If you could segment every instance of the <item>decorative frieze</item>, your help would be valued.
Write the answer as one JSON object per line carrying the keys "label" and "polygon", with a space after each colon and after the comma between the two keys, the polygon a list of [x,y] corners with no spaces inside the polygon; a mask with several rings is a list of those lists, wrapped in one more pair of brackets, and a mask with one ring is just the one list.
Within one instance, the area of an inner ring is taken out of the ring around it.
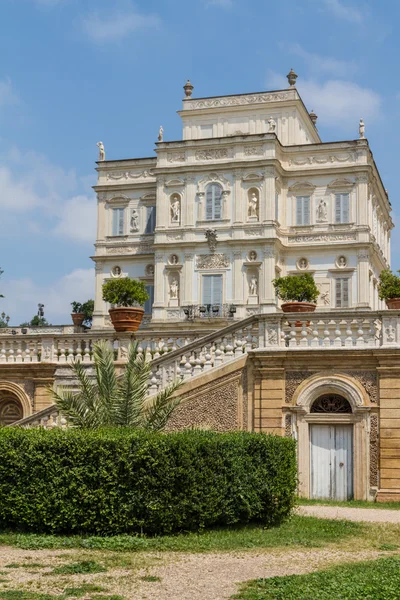
{"label": "decorative frieze", "polygon": [[240,106],[252,104],[257,104],[269,102],[285,101],[286,100],[293,99],[298,95],[292,91],[288,91],[286,92],[282,92],[259,94],[251,94],[238,96],[234,96],[193,100],[186,102],[184,108],[190,110],[212,108],[217,107],[236,106]]}
{"label": "decorative frieze", "polygon": [[299,243],[309,243],[322,242],[324,243],[349,241],[352,240],[356,240],[356,233],[336,234],[316,234],[312,235],[308,234],[302,235],[297,235],[293,237],[288,237],[288,244]]}
{"label": "decorative frieze", "polygon": [[292,415],[289,413],[288,412],[285,416],[285,437],[292,437]]}
{"label": "decorative frieze", "polygon": [[254,156],[263,155],[263,146],[259,145],[260,146],[245,146],[244,149],[244,155],[247,156]]}
{"label": "decorative frieze", "polygon": [[149,177],[155,177],[155,173],[150,170],[145,170],[138,173],[137,172],[127,171],[123,172],[119,171],[111,172],[107,173],[106,178],[108,180],[113,180],[117,181],[122,179],[124,180],[137,179],[141,178],[145,179]]}
{"label": "decorative frieze", "polygon": [[203,161],[206,160],[215,160],[227,158],[229,157],[228,148],[217,148],[215,149],[207,149],[197,150],[195,153],[195,159]]}
{"label": "decorative frieze", "polygon": [[199,269],[228,268],[230,264],[229,258],[224,254],[213,253],[215,254],[201,255],[197,256],[196,266]]}
{"label": "decorative frieze", "polygon": [[346,154],[330,155],[321,155],[307,156],[296,158],[289,158],[289,166],[293,166],[320,165],[330,163],[330,164],[337,163],[356,162],[357,158],[356,153],[344,153]]}
{"label": "decorative frieze", "polygon": [[169,152],[171,153],[167,153],[167,161],[170,163],[184,162],[186,161],[186,157],[185,152]]}
{"label": "decorative frieze", "polygon": [[145,254],[154,252],[153,242],[152,241],[148,243],[142,243],[136,246],[129,246],[107,247],[106,251],[108,255],[114,255],[137,254]]}
{"label": "decorative frieze", "polygon": [[373,371],[350,371],[349,374],[351,376],[359,382],[364,388],[368,394],[371,402],[374,403],[378,403],[378,382],[377,373]]}
{"label": "decorative frieze", "polygon": [[370,418],[370,461],[370,486],[374,487],[378,487],[379,483],[379,436],[378,415],[372,414]]}
{"label": "decorative frieze", "polygon": [[292,401],[293,396],[296,390],[301,383],[311,375],[311,373],[307,371],[292,371],[294,372],[287,371],[285,381],[285,403],[290,404]]}

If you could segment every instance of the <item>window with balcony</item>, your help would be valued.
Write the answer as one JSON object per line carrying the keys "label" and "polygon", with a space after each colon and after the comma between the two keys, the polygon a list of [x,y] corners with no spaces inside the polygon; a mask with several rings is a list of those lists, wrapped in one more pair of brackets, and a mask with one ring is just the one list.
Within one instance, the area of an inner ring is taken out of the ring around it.
{"label": "window with balcony", "polygon": [[222,195],[223,191],[222,187],[218,184],[213,183],[208,185],[206,189],[206,214],[205,216],[206,220],[217,220],[222,218]]}
{"label": "window with balcony", "polygon": [[336,278],[335,281],[336,291],[335,295],[336,299],[336,308],[345,308],[349,307],[349,282],[350,282],[349,278]]}
{"label": "window with balcony", "polygon": [[149,234],[153,234],[155,229],[156,223],[156,209],[155,205],[150,207],[146,207],[146,224],[144,233]]}
{"label": "window with balcony", "polygon": [[112,208],[112,235],[117,236],[124,235],[124,208]]}
{"label": "window with balcony", "polygon": [[222,306],[222,283],[223,279],[222,275],[203,275],[202,280],[202,301],[203,305],[210,306]]}
{"label": "window with balcony", "polygon": [[303,225],[310,225],[310,196],[296,196],[296,225],[302,226]]}
{"label": "window with balcony", "polygon": [[348,223],[350,219],[349,210],[349,193],[340,193],[335,195],[335,223]]}

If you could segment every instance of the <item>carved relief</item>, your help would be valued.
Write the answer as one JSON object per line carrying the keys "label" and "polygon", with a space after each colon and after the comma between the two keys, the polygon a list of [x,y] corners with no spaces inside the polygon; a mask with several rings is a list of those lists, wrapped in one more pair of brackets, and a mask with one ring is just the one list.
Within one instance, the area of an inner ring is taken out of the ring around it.
{"label": "carved relief", "polygon": [[293,237],[289,237],[288,242],[293,244],[294,243],[302,243],[325,242],[339,242],[351,240],[356,240],[356,233],[349,233],[347,234],[333,234],[311,235],[298,235]]}
{"label": "carved relief", "polygon": [[117,172],[107,173],[107,180],[115,180],[126,179],[124,180],[144,178],[145,179],[149,177],[155,177],[155,173],[150,170],[145,170],[139,173],[130,171],[122,172]]}
{"label": "carved relief", "polygon": [[316,284],[318,291],[319,289],[320,294],[317,299],[317,306],[330,306],[331,302],[330,293],[331,289],[331,285],[329,281],[319,282],[316,279]]}
{"label": "carved relief", "polygon": [[356,162],[356,158],[357,158],[355,153],[346,153],[348,154],[336,155],[330,155],[312,156],[297,158],[289,158],[289,166],[301,166],[319,164],[333,163],[337,162],[341,163],[350,162]]}
{"label": "carved relief", "polygon": [[293,396],[298,386],[306,379],[310,377],[311,373],[306,371],[296,371],[292,372],[288,371],[285,378],[285,403],[291,404]]}
{"label": "carved relief", "polygon": [[378,382],[377,373],[373,371],[350,371],[348,374],[358,381],[365,389],[369,396],[371,403],[378,403]]}
{"label": "carved relief", "polygon": [[378,487],[379,483],[379,438],[378,415],[372,414],[370,418],[370,485],[374,487]]}
{"label": "carved relief", "polygon": [[224,254],[213,254],[209,255],[201,255],[197,256],[197,268],[200,269],[225,268],[229,267],[230,263],[229,258]]}
{"label": "carved relief", "polygon": [[195,160],[214,160],[221,159],[229,157],[228,148],[217,148],[215,149],[211,149],[197,150],[195,153]]}
{"label": "carved relief", "polygon": [[263,147],[261,146],[245,146],[244,148],[244,152],[245,156],[254,156],[263,155]]}
{"label": "carved relief", "polygon": [[289,413],[288,412],[285,416],[285,437],[292,437],[292,415]]}
{"label": "carved relief", "polygon": [[167,153],[167,161],[171,163],[181,162],[185,162],[186,159],[185,152],[170,152],[172,153]]}
{"label": "carved relief", "polygon": [[186,106],[192,110],[214,107],[237,106],[262,103],[267,102],[284,101],[295,97],[291,91],[286,92],[261,94],[257,94],[215,98],[192,101],[187,102]]}

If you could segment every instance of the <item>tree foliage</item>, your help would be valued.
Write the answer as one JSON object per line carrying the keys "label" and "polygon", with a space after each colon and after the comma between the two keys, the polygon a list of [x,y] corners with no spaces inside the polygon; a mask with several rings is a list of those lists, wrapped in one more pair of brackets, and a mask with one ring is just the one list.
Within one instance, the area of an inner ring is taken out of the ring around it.
{"label": "tree foliage", "polygon": [[131,307],[137,305],[142,306],[149,298],[144,282],[131,279],[126,277],[126,278],[108,280],[103,286],[103,300],[114,306],[121,307]]}
{"label": "tree foliage", "polygon": [[[379,280],[378,288],[379,298],[383,300],[395,298],[400,298],[400,277],[394,273],[390,269],[386,269],[381,272]],[[398,272],[400,275],[400,269]]]}
{"label": "tree foliage", "polygon": [[51,326],[51,323],[48,322],[45,317],[41,317],[38,315],[36,315],[28,322],[21,323],[20,327],[30,327],[28,326],[35,327],[40,327]]}
{"label": "tree foliage", "polygon": [[320,293],[311,274],[307,273],[303,273],[302,275],[288,275],[284,277],[280,277],[273,280],[273,284],[280,299],[285,302],[306,302],[315,303]]}
{"label": "tree foliage", "polygon": [[74,361],[70,367],[78,382],[79,392],[73,392],[66,390],[52,391],[57,406],[73,426],[91,429],[102,427],[121,426],[157,431],[162,430],[180,401],[174,394],[181,384],[178,380],[168,385],[154,397],[149,398],[147,393],[151,367],[143,355],[138,353],[138,344],[130,344],[128,351],[128,361],[121,376],[117,377],[113,349],[105,342],[99,342],[93,346],[93,357],[95,373],[95,381],[90,377],[86,367],[79,361]]}

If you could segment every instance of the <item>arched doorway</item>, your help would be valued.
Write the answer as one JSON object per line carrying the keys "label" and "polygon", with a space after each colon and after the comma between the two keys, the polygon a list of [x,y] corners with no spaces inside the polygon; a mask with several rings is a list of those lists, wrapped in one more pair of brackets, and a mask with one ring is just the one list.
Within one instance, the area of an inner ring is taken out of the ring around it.
{"label": "arched doorway", "polygon": [[339,394],[322,394],[312,403],[310,413],[326,415],[326,422],[310,424],[310,498],[323,499],[348,500],[353,498],[353,424],[329,423],[329,416],[352,414],[352,408],[347,399]]}
{"label": "arched doorway", "polygon": [[6,426],[10,424],[23,418],[23,408],[21,403],[17,397],[13,394],[9,392],[0,392],[0,426]]}

